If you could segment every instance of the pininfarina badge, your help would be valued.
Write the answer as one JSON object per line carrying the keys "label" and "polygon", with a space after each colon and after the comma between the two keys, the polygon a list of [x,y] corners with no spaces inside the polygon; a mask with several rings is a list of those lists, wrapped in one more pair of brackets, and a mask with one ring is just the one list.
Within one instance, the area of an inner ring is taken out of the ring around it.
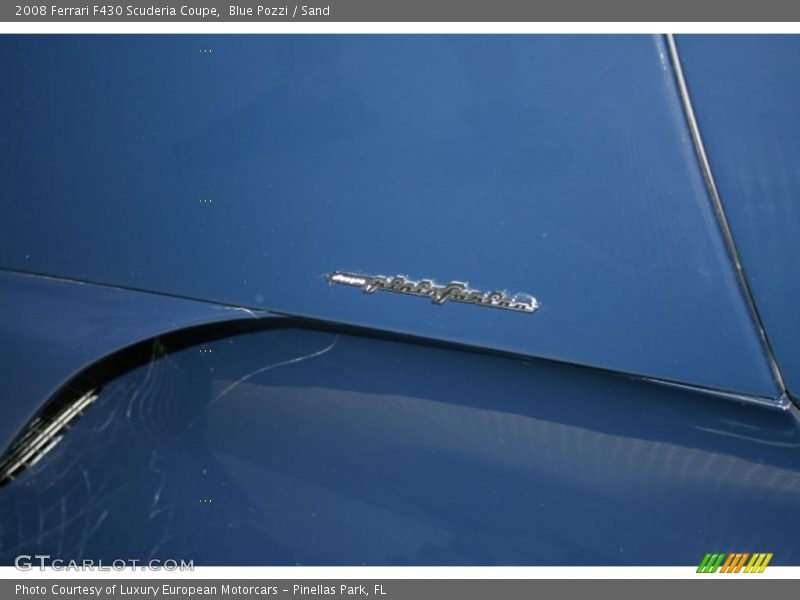
{"label": "pininfarina badge", "polygon": [[365,275],[336,271],[328,276],[329,283],[357,287],[370,294],[376,291],[384,291],[430,298],[433,303],[439,305],[452,301],[491,308],[495,308],[533,314],[539,307],[537,300],[529,295],[519,295],[511,296],[501,291],[486,292],[469,288],[466,282],[452,281],[445,285],[439,285],[429,278],[415,281],[403,276],[388,277],[380,275]]}

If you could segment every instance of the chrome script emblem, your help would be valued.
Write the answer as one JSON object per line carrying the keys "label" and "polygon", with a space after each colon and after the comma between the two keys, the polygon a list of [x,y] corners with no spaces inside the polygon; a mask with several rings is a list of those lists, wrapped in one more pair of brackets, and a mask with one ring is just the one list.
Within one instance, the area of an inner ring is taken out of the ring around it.
{"label": "chrome script emblem", "polygon": [[372,276],[337,271],[328,276],[329,283],[359,287],[366,293],[373,293],[377,290],[430,298],[434,304],[440,305],[450,300],[479,306],[509,310],[533,314],[540,306],[534,297],[527,295],[510,296],[504,292],[498,291],[485,292],[469,288],[467,283],[454,281],[446,285],[437,285],[434,281],[427,279],[415,281],[399,275],[392,277],[378,275]]}

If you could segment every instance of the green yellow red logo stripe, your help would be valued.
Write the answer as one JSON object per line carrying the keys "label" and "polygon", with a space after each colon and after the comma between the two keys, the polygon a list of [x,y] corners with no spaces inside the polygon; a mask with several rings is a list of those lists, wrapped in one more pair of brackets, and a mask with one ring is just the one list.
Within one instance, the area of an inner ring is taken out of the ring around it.
{"label": "green yellow red logo stripe", "polygon": [[719,571],[721,573],[763,573],[773,556],[773,553],[707,553],[704,557],[697,569],[697,573],[714,573]]}

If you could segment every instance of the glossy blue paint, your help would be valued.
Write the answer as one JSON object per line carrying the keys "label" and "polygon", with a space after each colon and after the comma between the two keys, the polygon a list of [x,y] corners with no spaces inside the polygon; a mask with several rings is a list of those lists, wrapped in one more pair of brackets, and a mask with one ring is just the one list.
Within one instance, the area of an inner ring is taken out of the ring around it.
{"label": "glossy blue paint", "polygon": [[0,411],[0,454],[52,395],[71,378],[107,355],[156,335],[192,326],[230,320],[253,318],[253,314],[229,307],[176,298],[0,271],[0,380],[2,384]]}
{"label": "glossy blue paint", "polygon": [[[4,79],[14,82],[0,98],[2,160],[0,164],[0,266],[171,293],[550,358],[774,398],[777,391],[738,287],[704,187],[662,39],[648,36],[22,36],[3,36],[0,42]],[[542,304],[536,315],[523,315],[452,304],[437,308],[421,300],[386,294],[371,296],[326,284],[325,275],[334,270],[466,281],[479,288],[532,293]]]}
{"label": "glossy blue paint", "polygon": [[800,36],[765,36],[680,36],[678,43],[699,124],[719,191],[767,332],[790,392],[800,398],[800,109]]}
{"label": "glossy blue paint", "polygon": [[[793,413],[763,409],[566,366],[328,333],[287,329],[246,334],[183,348],[105,384],[99,399],[53,451],[0,492],[0,515],[14,515],[15,526],[0,528],[0,564],[10,564],[18,553],[45,554],[66,559],[166,558],[194,560],[196,564],[477,564],[692,565],[708,551],[767,550],[774,553],[773,564],[800,564],[799,524],[793,516],[800,501],[800,433]],[[168,349],[180,336],[162,340]]]}

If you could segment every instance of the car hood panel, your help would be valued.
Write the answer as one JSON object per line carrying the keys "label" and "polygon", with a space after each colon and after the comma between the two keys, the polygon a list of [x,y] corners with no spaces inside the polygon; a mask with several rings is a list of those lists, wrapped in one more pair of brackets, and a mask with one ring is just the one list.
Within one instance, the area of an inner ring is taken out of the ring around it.
{"label": "car hood panel", "polygon": [[[3,37],[0,52],[7,79],[20,82],[0,97],[0,136],[5,146],[0,193],[0,266],[215,301],[537,356],[763,396],[775,396],[776,389],[723,242],[696,159],[664,43],[660,37],[458,36],[123,36]],[[329,285],[326,275],[335,271],[463,281],[478,289],[531,293],[541,305],[532,315],[449,302],[439,307],[424,299]]]}

